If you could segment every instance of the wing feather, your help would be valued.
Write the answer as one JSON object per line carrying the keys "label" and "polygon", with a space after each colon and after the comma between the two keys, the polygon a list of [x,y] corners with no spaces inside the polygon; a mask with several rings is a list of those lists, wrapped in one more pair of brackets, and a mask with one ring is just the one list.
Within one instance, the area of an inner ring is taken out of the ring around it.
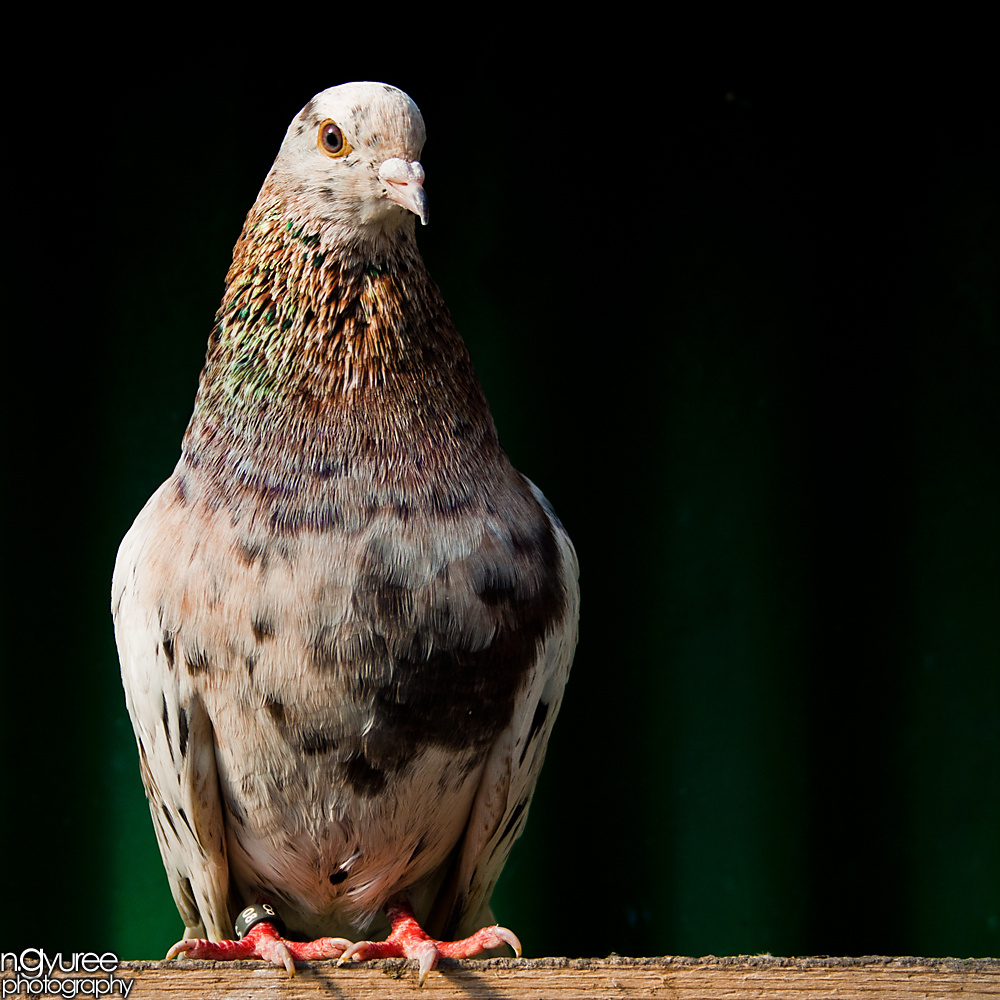
{"label": "wing feather", "polygon": [[543,763],[547,743],[562,700],[576,645],[579,611],[579,572],[576,554],[567,533],[540,491],[531,483],[532,489],[550,519],[560,552],[560,575],[566,598],[564,614],[540,644],[537,659],[520,693],[510,725],[499,734],[488,756],[463,838],[458,847],[450,875],[435,905],[432,920],[446,936],[465,937],[483,925],[494,922],[489,904],[493,889],[514,844],[524,828],[533,792]]}
{"label": "wing feather", "polygon": [[137,572],[140,562],[157,566],[156,513],[165,497],[162,487],[151,499],[123,541],[119,551],[112,588],[115,627],[127,704],[138,746],[140,771],[173,898],[185,924],[187,937],[209,937],[217,941],[233,935],[228,895],[229,876],[225,832],[211,720],[187,672],[181,666],[185,653],[182,633],[162,618],[161,606],[151,588],[155,585],[155,573]]}

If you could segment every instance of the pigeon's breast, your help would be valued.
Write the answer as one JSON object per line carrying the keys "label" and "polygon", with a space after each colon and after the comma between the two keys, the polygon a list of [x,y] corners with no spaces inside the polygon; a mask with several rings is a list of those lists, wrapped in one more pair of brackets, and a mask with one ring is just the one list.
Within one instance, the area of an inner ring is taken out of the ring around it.
{"label": "pigeon's breast", "polygon": [[262,894],[299,913],[368,915],[392,888],[422,877],[442,863],[461,835],[487,751],[511,720],[519,692],[538,657],[542,641],[564,618],[567,603],[554,527],[523,478],[512,472],[504,494],[485,494],[475,504],[418,514],[394,506],[373,510],[365,520],[283,532],[222,507],[211,509],[178,483],[164,527],[183,586],[167,589],[180,600],[164,608],[178,667],[199,690],[212,719],[233,876],[243,899]]}
{"label": "pigeon's breast", "polygon": [[388,781],[426,745],[483,755],[509,721],[522,679],[535,660],[540,643],[565,614],[565,597],[553,524],[525,487],[505,504],[483,503],[479,509],[415,517],[392,509],[379,512],[359,531],[334,527],[287,536],[235,528],[225,576],[245,580],[252,595],[239,622],[229,622],[223,633],[241,635],[249,688],[261,702],[282,738],[308,756],[337,747],[339,780],[360,796],[382,794]]}

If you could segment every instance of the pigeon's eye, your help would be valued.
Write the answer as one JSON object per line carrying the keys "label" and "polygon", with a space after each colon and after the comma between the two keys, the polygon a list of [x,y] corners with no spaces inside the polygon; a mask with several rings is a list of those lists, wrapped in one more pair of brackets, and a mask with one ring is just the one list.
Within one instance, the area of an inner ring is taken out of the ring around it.
{"label": "pigeon's eye", "polygon": [[322,152],[331,157],[342,157],[351,152],[351,147],[344,137],[341,130],[334,121],[327,119],[319,127],[318,145]]}

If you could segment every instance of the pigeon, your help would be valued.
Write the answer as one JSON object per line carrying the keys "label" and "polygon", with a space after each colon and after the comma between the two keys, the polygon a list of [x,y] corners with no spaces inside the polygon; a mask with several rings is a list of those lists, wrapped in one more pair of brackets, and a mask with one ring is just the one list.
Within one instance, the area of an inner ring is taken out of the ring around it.
{"label": "pigeon", "polygon": [[112,610],[125,695],[160,853],[186,932],[167,957],[265,959],[294,973],[296,960],[401,957],[417,960],[421,984],[441,956],[462,958],[520,944],[490,913],[491,892],[525,820],[576,647],[579,604],[578,565],[573,546],[544,495],[507,459],[468,353],[415,244],[415,221],[429,221],[420,154],[426,131],[417,105],[396,87],[369,82],[335,86],[313,97],[293,120],[236,245],[179,461],[120,543],[112,585]]}

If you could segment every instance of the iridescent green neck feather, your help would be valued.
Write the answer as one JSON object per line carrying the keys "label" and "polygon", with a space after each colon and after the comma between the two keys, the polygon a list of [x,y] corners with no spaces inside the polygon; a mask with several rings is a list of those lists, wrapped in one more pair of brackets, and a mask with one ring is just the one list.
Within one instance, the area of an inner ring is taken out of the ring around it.
{"label": "iridescent green neck feather", "polygon": [[[300,497],[302,518],[308,523],[345,491],[370,503],[456,503],[464,482],[486,474],[504,475],[509,468],[467,352],[415,246],[412,232],[401,228],[396,239],[379,247],[335,245],[321,229],[310,228],[262,198],[263,206],[251,213],[236,248],[184,445],[178,476],[198,478],[211,504],[243,509],[269,494]],[[356,496],[361,483],[367,483],[368,498]]]}

